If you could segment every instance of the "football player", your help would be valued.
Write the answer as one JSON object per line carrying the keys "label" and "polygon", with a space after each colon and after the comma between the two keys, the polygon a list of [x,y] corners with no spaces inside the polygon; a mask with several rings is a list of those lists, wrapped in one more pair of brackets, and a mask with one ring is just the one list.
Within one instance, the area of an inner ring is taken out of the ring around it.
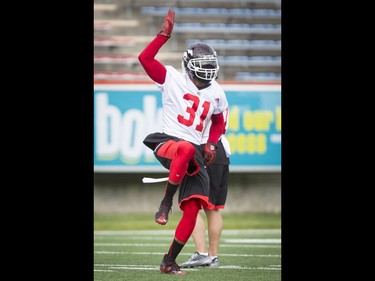
{"label": "football player", "polygon": [[[162,225],[167,223],[172,204],[174,194],[179,186],[178,204],[183,213],[181,219],[176,228],[174,238],[170,246],[168,253],[164,255],[160,267],[162,273],[181,275],[185,274],[175,261],[194,229],[198,213],[201,208],[214,210],[215,206],[209,199],[209,177],[205,166],[214,163],[218,141],[225,130],[224,113],[228,107],[227,99],[222,88],[215,80],[219,70],[217,55],[214,49],[209,45],[198,42],[190,46],[183,52],[182,61],[185,71],[181,73],[171,66],[166,66],[154,58],[159,50],[170,38],[173,29],[175,12],[170,9],[166,16],[161,30],[139,55],[138,59],[148,75],[156,84],[162,93],[163,115],[163,123],[162,132],[157,132],[147,135],[143,143],[153,151],[155,156],[162,165],[169,170],[169,176],[164,195],[158,210],[155,215],[155,222]],[[207,123],[211,122],[207,143],[203,145],[203,150],[199,149]]]}

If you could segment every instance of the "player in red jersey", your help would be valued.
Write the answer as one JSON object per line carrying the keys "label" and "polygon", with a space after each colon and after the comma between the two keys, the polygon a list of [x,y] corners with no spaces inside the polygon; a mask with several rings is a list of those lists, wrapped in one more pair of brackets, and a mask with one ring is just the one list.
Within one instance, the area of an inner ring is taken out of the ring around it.
{"label": "player in red jersey", "polygon": [[[177,257],[194,230],[198,213],[201,208],[212,209],[216,206],[209,201],[209,177],[205,167],[211,164],[215,159],[218,140],[225,130],[225,125],[223,114],[228,108],[226,96],[221,86],[215,81],[219,68],[216,52],[211,46],[198,42],[188,47],[183,54],[182,62],[186,72],[182,73],[171,66],[165,66],[154,58],[157,53],[170,37],[173,30],[175,11],[169,10],[164,20],[162,29],[137,57],[148,75],[156,84],[162,93],[163,115],[163,123],[162,132],[150,133],[144,140],[144,144],[154,151],[154,155],[163,166],[169,170],[169,177],[163,198],[160,204],[159,210],[155,215],[155,221],[162,225],[166,224],[176,190],[180,185],[178,200],[179,206],[183,213],[182,217],[175,230],[175,235],[168,252],[164,257],[160,266],[160,272],[180,275],[184,274],[176,262]],[[204,129],[211,120],[212,124],[206,144],[200,149]]]}

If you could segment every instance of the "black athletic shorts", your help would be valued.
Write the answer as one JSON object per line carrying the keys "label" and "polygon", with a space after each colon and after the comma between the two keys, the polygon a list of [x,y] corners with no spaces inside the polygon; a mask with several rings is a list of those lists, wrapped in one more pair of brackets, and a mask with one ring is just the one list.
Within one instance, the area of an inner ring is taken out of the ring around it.
{"label": "black athletic shorts", "polygon": [[[182,202],[191,198],[197,198],[201,199],[201,204],[203,208],[210,209],[215,209],[215,207],[209,200],[209,194],[210,190],[208,173],[204,166],[205,164],[200,146],[192,143],[195,148],[195,159],[194,163],[199,166],[199,171],[191,176],[185,175],[182,181],[179,186],[179,192],[178,201],[180,209],[183,210],[183,206]],[[171,159],[160,157],[157,153],[158,150],[162,145],[162,143],[172,140],[177,142],[181,140],[181,139],[162,133],[154,133],[147,135],[143,142],[146,146],[153,150],[155,156],[158,160],[165,168],[169,170],[171,162]],[[160,146],[157,145],[161,144]]]}

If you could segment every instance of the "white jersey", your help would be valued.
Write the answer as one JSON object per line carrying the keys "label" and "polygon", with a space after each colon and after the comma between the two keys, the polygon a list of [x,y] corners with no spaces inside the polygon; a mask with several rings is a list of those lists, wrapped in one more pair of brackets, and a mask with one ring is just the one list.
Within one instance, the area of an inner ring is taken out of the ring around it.
{"label": "white jersey", "polygon": [[211,119],[211,115],[225,112],[228,107],[228,103],[223,89],[217,82],[213,80],[210,86],[204,89],[199,90],[190,79],[186,73],[181,73],[171,66],[166,66],[167,73],[164,84],[156,83],[162,93],[163,115],[163,125],[162,132],[170,135],[175,136],[198,145],[202,143],[201,142],[204,130]]}

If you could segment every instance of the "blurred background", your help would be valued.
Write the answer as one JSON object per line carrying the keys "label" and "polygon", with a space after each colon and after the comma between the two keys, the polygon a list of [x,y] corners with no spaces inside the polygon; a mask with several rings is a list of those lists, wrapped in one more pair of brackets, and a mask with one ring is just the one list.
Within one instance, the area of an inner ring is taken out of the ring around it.
{"label": "blurred background", "polygon": [[[114,215],[126,217],[129,213],[148,214],[153,224],[153,216],[158,207],[164,191],[165,183],[143,184],[142,177],[165,177],[169,174],[154,158],[151,151],[141,143],[148,133],[158,131],[161,127],[161,94],[144,71],[136,57],[160,30],[167,12],[171,7],[175,12],[175,26],[171,37],[155,57],[166,65],[171,65],[180,70],[183,51],[193,42],[202,41],[209,44],[218,52],[220,70],[217,81],[224,87],[229,104],[229,126],[227,135],[232,151],[227,202],[222,214],[264,214],[281,215],[281,0],[194,0],[174,1],[140,0],[94,0],[94,189],[94,214],[96,218]],[[177,201],[173,211],[178,212]]]}
{"label": "blurred background", "polygon": [[219,0],[215,1],[205,0],[170,1],[146,0],[94,0],[94,77],[96,81],[112,79],[119,80],[136,80],[147,81],[148,79],[137,60],[137,56],[142,48],[160,31],[165,16],[169,8],[173,8],[176,13],[173,37],[159,52],[158,57],[166,64],[174,65],[177,69],[181,67],[181,54],[192,41],[199,40],[208,43],[218,52],[221,69],[219,80],[242,81],[281,81],[281,0]]}

